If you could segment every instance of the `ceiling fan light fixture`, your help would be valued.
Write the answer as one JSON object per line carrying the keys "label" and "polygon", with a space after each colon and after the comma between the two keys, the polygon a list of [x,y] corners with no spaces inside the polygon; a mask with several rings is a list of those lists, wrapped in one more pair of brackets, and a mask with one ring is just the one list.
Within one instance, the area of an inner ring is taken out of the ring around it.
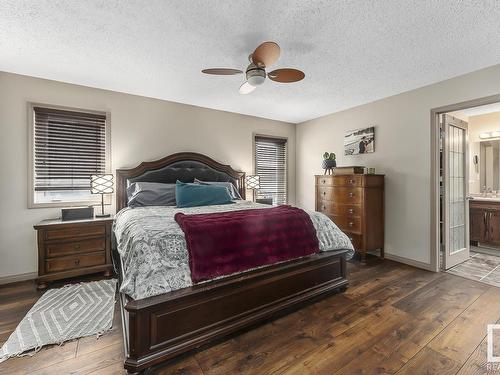
{"label": "ceiling fan light fixture", "polygon": [[244,82],[240,87],[239,89],[239,93],[244,95],[247,94],[248,94],[255,90],[256,87],[252,85],[248,82]]}
{"label": "ceiling fan light fixture", "polygon": [[246,74],[247,82],[253,86],[257,86],[263,84],[265,80],[266,76],[266,74],[265,69],[257,67],[254,64],[250,65],[246,72]]}
{"label": "ceiling fan light fixture", "polygon": [[[268,41],[260,44],[248,58],[250,63],[245,70],[246,81],[241,85],[239,90],[240,94],[250,94],[257,86],[261,85],[266,81],[266,77],[275,82],[282,83],[295,83],[305,78],[305,73],[297,69],[289,68],[283,68],[277,69],[267,74],[265,69],[276,63],[280,56],[280,48],[278,44],[272,41]],[[240,70],[231,68],[210,68],[208,69],[203,69],[202,73],[221,76],[228,75],[234,75],[244,73]]]}

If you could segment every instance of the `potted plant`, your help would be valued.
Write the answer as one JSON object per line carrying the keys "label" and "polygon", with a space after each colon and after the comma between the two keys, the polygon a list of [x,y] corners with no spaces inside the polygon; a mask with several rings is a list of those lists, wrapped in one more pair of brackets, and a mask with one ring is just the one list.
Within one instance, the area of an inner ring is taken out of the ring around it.
{"label": "potted plant", "polygon": [[329,175],[332,171],[332,169],[336,167],[336,157],[335,153],[330,153],[326,152],[323,154],[323,158],[322,167],[325,171],[324,175],[325,174],[327,174],[328,171]]}

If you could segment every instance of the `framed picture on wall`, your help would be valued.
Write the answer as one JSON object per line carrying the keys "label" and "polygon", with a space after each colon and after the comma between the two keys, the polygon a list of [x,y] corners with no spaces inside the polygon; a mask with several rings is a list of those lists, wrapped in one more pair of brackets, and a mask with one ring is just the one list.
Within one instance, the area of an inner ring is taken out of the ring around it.
{"label": "framed picture on wall", "polygon": [[375,127],[369,127],[367,128],[352,130],[347,131],[344,138],[344,149],[345,155],[353,155],[369,153],[373,153],[375,149]]}

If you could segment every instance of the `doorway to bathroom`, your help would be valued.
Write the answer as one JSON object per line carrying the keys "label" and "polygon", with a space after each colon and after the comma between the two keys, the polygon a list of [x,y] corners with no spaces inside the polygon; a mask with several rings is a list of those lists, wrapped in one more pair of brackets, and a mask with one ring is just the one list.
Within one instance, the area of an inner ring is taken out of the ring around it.
{"label": "doorway to bathroom", "polygon": [[456,275],[494,285],[500,287],[500,97],[491,98],[450,106],[432,112],[435,147],[433,151],[436,159],[433,170],[435,180],[433,206],[436,230],[433,240],[437,241],[435,248],[436,268]]}

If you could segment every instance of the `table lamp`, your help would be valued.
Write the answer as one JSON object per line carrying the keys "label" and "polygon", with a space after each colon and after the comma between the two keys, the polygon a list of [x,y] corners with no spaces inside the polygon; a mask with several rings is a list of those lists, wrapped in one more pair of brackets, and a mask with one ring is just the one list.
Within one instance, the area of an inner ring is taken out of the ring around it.
{"label": "table lamp", "polygon": [[110,194],[114,192],[113,183],[113,174],[97,174],[95,175],[91,175],[91,194],[101,194],[101,214],[96,214],[95,217],[101,218],[110,216],[110,214],[105,214],[104,211],[104,197],[103,199],[104,194]]}
{"label": "table lamp", "polygon": [[245,178],[245,180],[246,188],[249,189],[253,190],[253,201],[255,201],[255,192],[260,189],[260,176],[256,175],[247,175]]}

